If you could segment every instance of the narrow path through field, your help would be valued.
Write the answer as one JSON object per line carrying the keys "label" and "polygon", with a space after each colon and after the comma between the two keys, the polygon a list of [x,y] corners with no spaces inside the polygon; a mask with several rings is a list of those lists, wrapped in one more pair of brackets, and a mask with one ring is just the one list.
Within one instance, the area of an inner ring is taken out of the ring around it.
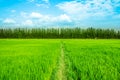
{"label": "narrow path through field", "polygon": [[50,80],[67,80],[66,73],[66,68],[65,57],[64,44],[61,40],[60,47],[60,54],[57,60],[56,66],[53,70],[51,75]]}
{"label": "narrow path through field", "polygon": [[65,59],[64,46],[62,41],[61,43],[61,53],[59,61],[59,66],[57,74],[58,78],[58,80],[66,80],[65,71]]}

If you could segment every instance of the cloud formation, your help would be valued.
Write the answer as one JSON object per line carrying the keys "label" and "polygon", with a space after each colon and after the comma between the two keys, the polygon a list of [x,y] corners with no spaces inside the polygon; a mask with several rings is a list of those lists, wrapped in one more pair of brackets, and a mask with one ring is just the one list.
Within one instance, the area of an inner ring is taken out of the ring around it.
{"label": "cloud formation", "polygon": [[44,16],[41,14],[36,12],[32,12],[30,15],[31,18],[42,18]]}
{"label": "cloud formation", "polygon": [[17,22],[13,19],[7,18],[2,22],[8,24],[13,24]]}
{"label": "cloud formation", "polygon": [[72,22],[69,16],[65,14],[63,14],[59,16],[58,15],[57,20],[63,21]]}
{"label": "cloud formation", "polygon": [[21,24],[26,25],[30,26],[34,24],[33,23],[32,20],[27,20]]}
{"label": "cloud formation", "polygon": [[46,15],[36,12],[27,13],[25,12],[21,12],[21,17],[23,17],[27,19],[23,22],[22,23],[22,24],[27,25],[37,25],[42,24],[40,25],[44,24],[48,24],[49,26],[49,24],[60,23],[69,22],[67,23],[72,22],[71,18],[69,18],[71,17],[66,14],[62,14],[57,16],[50,15]]}
{"label": "cloud formation", "polygon": [[57,1],[51,0],[20,0],[20,3],[15,2],[19,5],[11,5],[11,7],[9,6],[5,6],[9,8],[8,10],[5,10],[5,8],[2,9],[0,18],[3,18],[0,21],[1,24],[7,23],[8,24],[13,23],[10,25],[14,24],[27,25],[41,25],[43,24],[49,26],[49,24],[53,24],[57,25],[62,24],[73,25],[77,26],[82,25],[91,25],[96,24],[94,25],[105,24],[109,25],[114,24],[118,24],[120,20],[120,0],[55,0]]}
{"label": "cloud formation", "polygon": [[120,0],[111,0],[113,1],[109,0],[84,0],[86,1],[80,0],[77,0],[73,1],[60,3],[57,5],[56,6],[60,9],[64,11],[65,13],[70,15],[74,17],[76,16],[77,18],[84,19],[92,17],[97,17],[95,16],[99,17],[103,17],[110,16],[114,14],[115,14],[114,11],[114,9],[118,6],[120,6]]}

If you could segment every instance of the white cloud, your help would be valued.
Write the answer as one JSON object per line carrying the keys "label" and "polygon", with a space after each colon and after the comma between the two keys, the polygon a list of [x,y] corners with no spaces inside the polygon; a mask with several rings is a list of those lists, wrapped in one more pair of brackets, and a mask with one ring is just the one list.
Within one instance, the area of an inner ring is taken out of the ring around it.
{"label": "white cloud", "polygon": [[61,22],[59,23],[64,22],[72,22],[71,18],[69,18],[71,17],[66,14],[62,14],[57,16],[50,15],[46,15],[36,12],[27,13],[25,12],[21,12],[21,17],[25,17],[23,19],[27,21],[23,21],[25,22],[22,24],[27,25],[33,25],[42,24],[46,24],[47,22],[47,24],[51,23],[49,24],[53,23],[57,23]]}
{"label": "white cloud", "polygon": [[62,14],[58,16],[44,15],[41,14],[36,12],[32,12],[29,17],[33,19],[37,19],[42,22],[55,22],[62,21],[71,22],[71,20],[69,16],[65,14]]}
{"label": "white cloud", "polygon": [[13,19],[8,18],[4,20],[3,23],[9,23],[7,24],[15,23],[17,22]]}
{"label": "white cloud", "polygon": [[32,20],[27,20],[23,22],[23,25],[33,25],[33,24]]}
{"label": "white cloud", "polygon": [[31,18],[42,18],[44,16],[41,14],[36,12],[32,12],[30,15]]}
{"label": "white cloud", "polygon": [[115,2],[114,5],[112,1],[111,3],[111,0],[84,0],[86,1],[78,0],[74,0],[76,1],[72,1],[60,3],[57,5],[56,6],[60,9],[62,10],[67,14],[71,16],[76,18],[83,19],[93,17],[97,17],[95,16],[100,17],[105,17],[111,15],[115,14],[114,13]]}
{"label": "white cloud", "polygon": [[71,22],[72,21],[70,17],[69,16],[65,14],[62,14],[58,16],[46,16],[42,19],[46,22],[56,23],[57,21],[57,23],[62,22]]}
{"label": "white cloud", "polygon": [[69,16],[65,14],[63,14],[59,16],[58,15],[57,20],[62,21],[72,22],[71,21],[71,20]]}

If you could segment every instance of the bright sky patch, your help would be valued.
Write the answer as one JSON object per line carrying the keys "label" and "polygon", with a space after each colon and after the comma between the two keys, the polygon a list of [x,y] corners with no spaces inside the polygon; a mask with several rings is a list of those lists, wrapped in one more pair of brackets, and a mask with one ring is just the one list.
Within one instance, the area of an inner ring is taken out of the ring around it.
{"label": "bright sky patch", "polygon": [[93,27],[91,26],[98,27],[105,27],[105,26],[109,28],[110,27],[119,28],[120,26],[120,0],[0,0],[0,9],[1,13],[0,18],[0,24],[1,26],[6,25],[25,26],[68,26],[73,27],[77,26],[84,27]]}

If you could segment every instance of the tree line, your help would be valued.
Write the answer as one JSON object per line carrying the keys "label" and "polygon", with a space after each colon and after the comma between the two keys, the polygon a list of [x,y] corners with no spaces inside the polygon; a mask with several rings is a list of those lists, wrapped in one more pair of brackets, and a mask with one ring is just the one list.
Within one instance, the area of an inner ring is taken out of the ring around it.
{"label": "tree line", "polygon": [[27,38],[25,39],[34,38],[59,38],[63,39],[76,38],[84,39],[88,38],[93,39],[120,39],[120,30],[108,29],[103,29],[97,28],[99,29],[94,28],[90,27],[92,28],[83,29],[79,28],[46,28],[48,29],[42,28],[29,28],[31,29],[26,28],[22,28],[8,29],[9,28],[0,29],[0,38]]}

